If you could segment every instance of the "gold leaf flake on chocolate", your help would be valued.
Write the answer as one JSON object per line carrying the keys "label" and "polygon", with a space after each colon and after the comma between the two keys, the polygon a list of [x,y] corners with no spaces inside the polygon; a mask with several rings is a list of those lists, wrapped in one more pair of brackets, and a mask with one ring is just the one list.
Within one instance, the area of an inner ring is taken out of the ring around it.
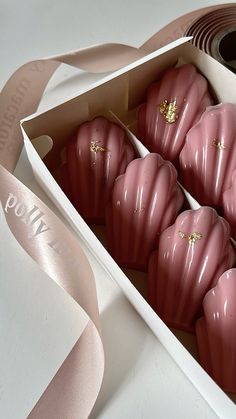
{"label": "gold leaf flake on chocolate", "polygon": [[218,139],[213,139],[212,144],[214,146],[220,150],[222,150],[226,148],[226,147],[223,143],[223,142],[216,140]]}
{"label": "gold leaf flake on chocolate", "polygon": [[190,245],[194,244],[198,239],[199,241],[202,237],[202,233],[198,232],[194,232],[190,234],[189,235],[181,231],[179,231],[178,234],[181,239],[187,239]]}
{"label": "gold leaf flake on chocolate", "polygon": [[143,208],[135,208],[133,212],[136,213],[140,213],[144,211],[145,211],[145,207],[141,207]]}
{"label": "gold leaf flake on chocolate", "polygon": [[165,99],[160,105],[159,108],[161,115],[162,113],[164,117],[167,123],[175,123],[178,118],[177,111],[178,107],[176,103],[176,98],[173,102],[169,102]]}
{"label": "gold leaf flake on chocolate", "polygon": [[91,141],[90,145],[90,149],[93,153],[97,154],[95,153],[102,152],[106,152],[110,150],[107,150],[107,149],[103,147],[98,144],[98,141]]}

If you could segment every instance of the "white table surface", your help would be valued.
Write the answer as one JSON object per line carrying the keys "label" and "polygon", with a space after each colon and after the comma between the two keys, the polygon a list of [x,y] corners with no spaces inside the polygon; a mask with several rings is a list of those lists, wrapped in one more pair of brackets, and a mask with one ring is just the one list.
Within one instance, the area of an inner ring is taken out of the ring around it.
{"label": "white table surface", "polygon": [[[157,341],[143,321],[127,301],[117,286],[104,275],[99,266],[94,265],[97,277],[99,302],[102,314],[102,326],[107,363],[103,387],[92,415],[93,418],[108,419],[129,418],[198,419],[203,418],[212,419],[218,417],[202,398],[162,346]],[[177,17],[194,9],[224,2],[200,1],[193,3],[187,0],[168,2],[157,0],[132,0],[116,2],[112,0],[87,1],[75,0],[60,1],[50,0],[0,0],[0,46],[1,56],[0,87],[2,87],[13,71],[22,64],[33,59],[61,53],[100,42],[118,42],[138,46],[162,27]],[[7,240],[3,240],[3,234],[6,230],[5,220],[0,212],[0,262],[0,278],[6,281],[16,274],[23,275],[24,269],[27,278],[35,274],[35,266],[16,246],[15,239],[8,235]],[[24,152],[18,165],[17,176],[48,202],[32,178],[32,173],[27,161]],[[17,412],[10,419],[21,418]],[[123,347],[118,343],[122,341],[127,343]]]}

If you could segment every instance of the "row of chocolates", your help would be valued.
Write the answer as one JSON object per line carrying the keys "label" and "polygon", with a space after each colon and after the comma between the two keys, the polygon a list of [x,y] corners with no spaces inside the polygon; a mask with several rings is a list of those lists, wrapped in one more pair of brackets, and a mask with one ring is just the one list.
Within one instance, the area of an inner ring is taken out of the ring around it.
{"label": "row of chocolates", "polygon": [[171,161],[179,171],[180,180],[183,185],[201,205],[210,205],[221,211],[232,227],[232,236],[236,239],[236,105],[229,103],[222,103],[213,106],[214,101],[210,94],[207,80],[202,76],[192,64],[186,64],[179,67],[167,70],[161,79],[151,85],[148,91],[146,103],[140,106],[138,114],[138,134],[140,139],[149,151],[158,153],[164,158]]}
{"label": "row of chocolates", "polygon": [[231,225],[231,232],[226,221],[222,218],[211,207],[203,207],[195,211],[186,211],[179,215],[174,224],[161,233],[157,250],[153,251],[150,257],[148,267],[148,299],[153,308],[168,325],[188,331],[196,331],[199,356],[201,365],[225,391],[236,393],[236,343],[234,337],[236,322],[236,269],[228,269],[235,265],[235,253],[229,239],[230,234],[236,239],[236,106],[229,103],[214,104],[207,81],[191,63],[180,67],[167,70],[159,81],[151,85],[147,95],[147,101],[138,110],[138,133],[140,139],[150,152],[157,152],[174,164],[179,171],[181,183],[201,205],[210,205],[220,210]]}
{"label": "row of chocolates", "polygon": [[[66,161],[61,168],[61,183],[65,192],[78,211],[89,224],[98,224],[106,222],[108,250],[120,266],[148,271],[148,299],[153,308],[168,325],[189,331],[194,331],[196,321],[201,363],[220,385],[228,391],[236,392],[236,379],[229,378],[230,382],[220,380],[215,372],[210,351],[213,326],[208,330],[208,317],[198,320],[202,313],[202,301],[204,308],[208,307],[209,293],[214,292],[214,287],[222,274],[230,278],[231,283],[236,283],[236,274],[223,274],[235,264],[235,255],[230,239],[230,229],[228,223],[217,215],[216,211],[209,207],[186,211],[177,216],[183,206],[184,196],[177,182],[177,172],[174,166],[156,153],[150,153],[144,158],[137,158],[136,152],[127,138],[126,133],[119,125],[102,117],[98,117],[93,120],[83,123],[66,147]],[[185,65],[178,69],[172,69],[165,74],[163,79],[149,89],[150,103],[142,106],[139,113],[140,118],[149,121],[144,134],[145,124],[140,124],[144,143],[150,150],[152,146],[145,141],[151,132],[155,134],[155,141],[161,131],[163,140],[160,151],[166,158],[170,150],[169,158],[176,164],[179,153],[181,161],[186,161],[183,156],[190,155],[185,150],[193,143],[192,150],[199,150],[192,156],[197,168],[201,159],[202,139],[207,138],[205,151],[202,152],[205,159],[200,174],[185,168],[185,176],[181,167],[181,178],[189,185],[188,189],[199,199],[199,194],[194,194],[194,188],[203,173],[205,184],[210,180],[215,189],[225,181],[221,167],[232,168],[233,163],[233,143],[227,142],[227,137],[231,139],[235,132],[234,125],[227,131],[218,114],[215,123],[206,123],[206,114],[213,121],[216,114],[215,110],[223,109],[230,116],[235,106],[228,104],[208,108],[203,114],[205,106],[212,103],[207,87],[207,82],[192,65]],[[221,357],[230,346],[230,361],[226,361],[223,370],[229,371],[229,362],[231,370],[236,377],[235,367],[236,348],[232,341],[233,331],[236,324],[236,311],[233,304],[227,302],[232,296],[227,294],[228,281],[221,281],[224,286],[218,287],[223,297],[218,299],[218,306],[210,313],[209,318],[218,318],[219,325],[227,319],[227,329],[232,331],[225,336],[222,327],[218,327],[218,338],[222,343]],[[173,92],[173,83],[181,94],[182,102],[175,93],[175,101],[164,99],[167,95],[162,80],[173,81],[168,92]],[[206,157],[209,148],[212,153],[213,162],[208,168]],[[209,126],[215,127],[213,141],[211,138],[212,132],[207,136]],[[217,175],[215,185],[211,175],[212,167]],[[203,337],[204,332],[210,338],[208,348]],[[228,309],[221,310],[222,298]],[[228,161],[224,159],[223,151],[228,151]],[[205,191],[202,185],[198,190],[205,196]],[[203,135],[198,139],[201,123]],[[156,120],[148,114],[155,111]],[[217,313],[224,313],[224,316],[217,317]],[[191,114],[192,105],[196,106]],[[211,197],[215,194],[211,190]]]}

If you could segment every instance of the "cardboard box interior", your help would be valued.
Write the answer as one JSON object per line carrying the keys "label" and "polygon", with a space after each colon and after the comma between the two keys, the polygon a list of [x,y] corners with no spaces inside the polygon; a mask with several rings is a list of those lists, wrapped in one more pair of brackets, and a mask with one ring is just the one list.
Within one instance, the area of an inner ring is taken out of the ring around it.
{"label": "cardboard box interior", "polygon": [[[44,113],[27,118],[22,124],[26,149],[36,178],[43,188],[72,226],[75,231],[91,252],[110,274],[123,290],[127,297],[145,320],[153,332],[166,348],[206,400],[213,406],[217,413],[221,414],[232,411],[233,407],[223,393],[178,342],[171,333],[127,279],[127,276],[144,297],[146,296],[145,273],[129,270],[122,271],[112,259],[101,244],[105,245],[104,227],[98,226],[92,227],[95,236],[66,197],[54,179],[58,177],[58,169],[62,161],[63,155],[62,151],[67,141],[72,136],[79,124],[98,115],[103,115],[119,120],[133,132],[128,131],[129,138],[135,145],[140,155],[144,156],[148,151],[132,134],[136,132],[137,110],[139,105],[145,101],[146,91],[149,85],[158,79],[166,68],[176,65],[179,58],[186,62],[192,62],[208,80],[216,98],[217,102],[225,101],[236,103],[236,76],[217,62],[188,43],[182,43],[176,46],[170,46],[162,55],[160,51],[149,55],[144,59],[121,70],[106,78],[88,91],[83,92],[70,100]],[[174,333],[192,355],[197,358],[196,340],[194,336],[180,331],[173,330]],[[186,199],[190,208],[199,208],[198,203],[186,192]]]}

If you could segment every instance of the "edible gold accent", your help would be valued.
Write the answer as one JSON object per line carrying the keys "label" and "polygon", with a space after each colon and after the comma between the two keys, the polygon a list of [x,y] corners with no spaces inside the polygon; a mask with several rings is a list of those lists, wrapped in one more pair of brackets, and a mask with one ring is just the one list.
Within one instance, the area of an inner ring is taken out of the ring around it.
{"label": "edible gold accent", "polygon": [[194,232],[190,234],[189,235],[184,233],[181,231],[178,232],[179,237],[183,239],[187,239],[190,245],[194,244],[196,241],[201,239],[203,235],[201,234],[203,233],[198,232]]}
{"label": "edible gold accent", "polygon": [[178,118],[177,111],[178,107],[176,103],[176,98],[173,102],[169,102],[166,100],[165,100],[160,104],[159,108],[161,115],[162,113],[165,119],[167,123],[175,123]]}
{"label": "edible gold accent", "polygon": [[99,145],[98,146],[98,141],[91,141],[90,146],[90,150],[94,153],[96,154],[97,153],[101,151],[101,152],[105,152],[108,151],[108,150],[104,148]]}
{"label": "edible gold accent", "polygon": [[140,213],[144,211],[145,211],[145,207],[141,207],[143,208],[135,208],[133,212],[136,213]]}
{"label": "edible gold accent", "polygon": [[224,143],[217,140],[218,139],[213,139],[212,144],[212,145],[216,147],[220,150],[222,150],[226,148],[227,147],[223,144]]}

